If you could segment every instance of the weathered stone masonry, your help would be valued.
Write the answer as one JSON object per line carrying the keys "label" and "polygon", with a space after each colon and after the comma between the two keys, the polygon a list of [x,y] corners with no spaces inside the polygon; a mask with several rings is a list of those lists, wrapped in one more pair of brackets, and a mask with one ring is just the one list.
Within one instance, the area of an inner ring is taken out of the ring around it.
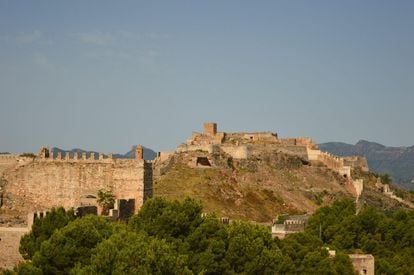
{"label": "weathered stone masonry", "polygon": [[101,153],[97,160],[93,154],[87,159],[85,153],[80,157],[75,153],[73,158],[69,158],[69,153],[65,159],[58,155],[54,157],[48,150],[42,150],[37,158],[26,158],[22,161],[18,162],[4,170],[3,175],[4,186],[2,191],[3,195],[3,203],[5,207],[22,210],[27,212],[52,208],[56,206],[61,206],[68,208],[94,204],[99,190],[112,190],[117,199],[133,199],[135,206],[134,212],[138,211],[145,199],[152,196],[152,163],[142,159],[142,150],[138,147],[135,159],[115,159],[111,157],[105,158]]}

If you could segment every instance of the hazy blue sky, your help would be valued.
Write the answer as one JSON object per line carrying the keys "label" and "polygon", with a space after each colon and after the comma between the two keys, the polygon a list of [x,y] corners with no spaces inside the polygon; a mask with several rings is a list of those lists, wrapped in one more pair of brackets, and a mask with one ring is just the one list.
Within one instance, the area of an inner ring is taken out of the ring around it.
{"label": "hazy blue sky", "polygon": [[201,130],[203,121],[219,122],[219,131],[244,131],[267,130],[277,132],[281,137],[310,136],[317,142],[340,141],[351,143],[365,139],[389,145],[414,145],[414,1],[337,1],[333,0],[319,1],[110,1],[0,1],[0,150],[13,152],[36,151],[44,144],[66,148],[78,147],[105,152],[127,152],[132,144],[142,144],[157,150],[171,150],[190,136],[192,130]]}

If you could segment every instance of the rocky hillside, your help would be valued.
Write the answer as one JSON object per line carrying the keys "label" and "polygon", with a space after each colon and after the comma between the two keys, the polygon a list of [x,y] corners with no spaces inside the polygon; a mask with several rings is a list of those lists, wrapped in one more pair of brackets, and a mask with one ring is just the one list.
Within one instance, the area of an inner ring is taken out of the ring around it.
{"label": "rocky hillside", "polygon": [[[157,163],[155,167],[163,166],[168,168],[164,174],[157,177],[154,183],[154,195],[174,199],[179,199],[188,196],[201,200],[206,211],[215,212],[220,216],[238,219],[253,220],[259,222],[271,222],[277,214],[286,213],[313,213],[318,207],[331,203],[334,199],[346,197],[354,199],[353,186],[343,177],[317,162],[310,163],[298,157],[288,155],[278,152],[268,151],[256,157],[251,157],[244,160],[236,160],[223,153],[209,154],[205,152],[200,151],[176,154],[164,164]],[[374,201],[385,196],[379,191],[372,187],[366,201]],[[399,207],[399,203],[385,198],[379,202],[385,207]],[[196,165],[197,159],[204,159],[203,164]]]}
{"label": "rocky hillside", "polygon": [[382,174],[385,173],[389,174],[392,178],[394,182],[408,189],[414,190],[414,146],[408,147],[388,147],[377,143],[361,140],[354,145],[338,142],[332,142],[319,144],[319,148],[323,151],[329,152],[336,155],[343,156],[358,155],[366,157],[368,162],[369,168],[371,171]]}

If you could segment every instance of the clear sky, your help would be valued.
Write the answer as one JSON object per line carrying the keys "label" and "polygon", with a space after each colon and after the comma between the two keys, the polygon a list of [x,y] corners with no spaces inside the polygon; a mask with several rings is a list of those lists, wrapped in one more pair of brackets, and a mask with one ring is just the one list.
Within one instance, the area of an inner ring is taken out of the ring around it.
{"label": "clear sky", "polygon": [[193,130],[201,130],[203,121],[216,121],[222,131],[274,131],[282,137],[309,136],[317,142],[340,141],[351,143],[364,139],[394,146],[414,144],[414,1],[349,0],[301,1],[230,1],[91,1],[12,1],[0,0],[0,151],[19,152],[36,151],[44,144],[68,149],[76,147],[105,152],[127,152],[133,144],[142,144],[155,150],[171,150],[190,136]]}

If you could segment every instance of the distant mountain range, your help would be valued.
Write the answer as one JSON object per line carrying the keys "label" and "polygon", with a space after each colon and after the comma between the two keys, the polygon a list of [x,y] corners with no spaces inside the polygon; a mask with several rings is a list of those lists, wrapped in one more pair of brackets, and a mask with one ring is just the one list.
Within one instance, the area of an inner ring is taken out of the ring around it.
{"label": "distant mountain range", "polygon": [[340,156],[360,155],[366,157],[367,159],[370,171],[383,174],[386,173],[390,175],[395,183],[409,189],[414,189],[414,146],[408,147],[388,147],[378,143],[361,140],[354,145],[338,142],[333,142],[323,143],[318,145],[321,150]]}
{"label": "distant mountain range", "polygon": [[[50,150],[53,151],[56,157],[57,152],[61,152],[63,158],[65,157],[68,152],[72,158],[75,152],[78,153],[79,157],[84,152],[86,152],[87,158],[89,158],[91,153],[95,153],[95,157],[97,158],[98,156],[98,152],[93,151],[89,151],[77,148],[76,148],[69,150],[64,150],[57,147],[54,147]],[[114,158],[125,159],[130,159],[135,158],[135,150],[136,146],[133,146],[131,150],[124,154],[114,153],[113,156]],[[143,146],[144,151],[143,156],[145,160],[153,160],[157,155],[157,153],[151,149],[144,147]]]}

